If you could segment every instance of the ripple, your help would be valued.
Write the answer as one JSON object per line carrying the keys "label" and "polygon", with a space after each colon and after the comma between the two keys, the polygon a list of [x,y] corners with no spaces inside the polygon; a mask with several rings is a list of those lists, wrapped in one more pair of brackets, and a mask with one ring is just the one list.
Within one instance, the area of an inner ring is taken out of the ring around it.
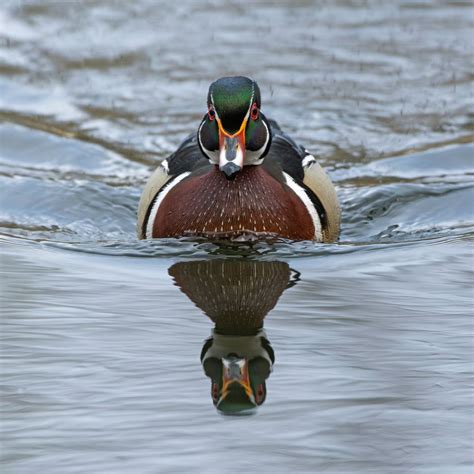
{"label": "ripple", "polygon": [[[472,8],[468,2],[327,2],[255,0],[249,9],[236,2],[165,2],[146,0],[116,4],[92,0],[84,3],[4,0],[0,13],[0,160],[2,275],[2,430],[2,472],[255,472],[468,472],[471,466],[472,400],[472,244],[474,239],[472,145]],[[343,209],[341,242],[329,245],[273,239],[245,243],[191,238],[138,241],[135,236],[136,207],[147,176],[198,124],[205,110],[206,87],[218,76],[237,73],[253,76],[260,84],[265,112],[316,155],[335,181]],[[254,418],[217,418],[198,356],[214,325],[196,305],[222,296],[231,310],[239,305],[233,286],[244,273],[253,297],[264,303],[265,295],[285,286],[288,274],[295,276],[265,320],[265,329],[277,359],[268,383],[268,399]],[[264,273],[255,268],[285,267],[280,287]],[[178,262],[185,276],[180,291],[170,271]],[[231,278],[222,278],[223,269],[242,269]],[[189,261],[200,271],[185,272]]]}

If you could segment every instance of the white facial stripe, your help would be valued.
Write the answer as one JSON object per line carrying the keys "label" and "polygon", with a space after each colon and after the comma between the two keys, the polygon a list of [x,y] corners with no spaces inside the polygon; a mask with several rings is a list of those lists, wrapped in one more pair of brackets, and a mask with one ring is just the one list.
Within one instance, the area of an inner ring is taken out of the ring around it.
{"label": "white facial stripe", "polygon": [[211,99],[212,109],[214,110],[215,116],[215,121],[216,119],[219,123],[220,122],[220,118],[216,109],[215,106],[212,91],[210,95]]}
{"label": "white facial stripe", "polygon": [[287,185],[291,188],[300,199],[303,203],[306,208],[312,219],[315,231],[314,237],[317,242],[322,242],[322,230],[321,221],[315,207],[304,189],[296,183],[294,179],[289,175],[283,171],[286,181]]}
{"label": "white facial stripe", "polygon": [[208,150],[203,144],[201,138],[201,130],[205,122],[203,121],[200,126],[198,132],[198,138],[201,148],[204,152],[206,156],[209,160],[211,163],[218,164],[219,162],[219,151]]}
{"label": "white facial stripe", "polygon": [[252,94],[250,99],[249,106],[247,112],[245,116],[245,120],[249,120],[248,119],[250,115],[250,111],[253,104],[253,101],[255,92],[255,88],[254,84],[255,84],[252,80]]}
{"label": "white facial stripe", "polygon": [[204,120],[203,120],[199,128],[198,133],[198,138],[200,145],[203,150],[207,150],[206,149],[203,145],[201,138],[201,131],[204,124],[205,123]]}
{"label": "white facial stripe", "polygon": [[220,119],[217,111],[215,107],[212,91],[211,93],[211,101],[212,107],[214,111],[216,120],[218,120],[220,123]]}
{"label": "white facial stripe", "polygon": [[245,160],[247,165],[258,165],[262,163],[264,159],[259,157],[264,153],[270,139],[270,133],[267,125],[264,120],[262,122],[266,129],[267,133],[266,140],[263,146],[259,149],[254,151],[248,150],[246,150],[246,158]]}
{"label": "white facial stripe", "polygon": [[149,215],[146,227],[146,238],[151,240],[153,233],[153,228],[156,217],[160,206],[163,200],[171,189],[190,174],[190,172],[186,172],[177,176],[166,184],[161,190],[158,195],[153,205]]}
{"label": "white facial stripe", "polygon": [[249,111],[250,113],[250,109],[253,103],[254,96],[255,92],[255,83],[256,82],[252,81],[252,93],[250,101],[248,113]]}

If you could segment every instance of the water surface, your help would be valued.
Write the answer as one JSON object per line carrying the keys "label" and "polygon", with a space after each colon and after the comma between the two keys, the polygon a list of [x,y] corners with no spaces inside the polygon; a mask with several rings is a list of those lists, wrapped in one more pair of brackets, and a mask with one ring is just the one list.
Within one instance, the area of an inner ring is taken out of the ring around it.
{"label": "water surface", "polygon": [[[0,11],[0,158],[2,270],[1,472],[100,473],[236,472],[467,473],[472,469],[473,418],[472,413],[472,247],[474,224],[472,97],[472,8],[468,2],[314,2],[306,1],[234,3],[222,2],[42,2],[3,1]],[[225,74],[249,74],[261,84],[264,111],[315,154],[336,183],[343,211],[341,242],[334,245],[282,242],[226,245],[189,239],[137,242],[135,235],[136,206],[147,176],[201,121],[209,82]],[[228,343],[224,336],[241,338],[228,351],[251,346],[261,324],[275,361],[266,361],[252,378],[265,385],[266,399],[250,416],[224,416],[214,407],[212,370],[204,372],[200,356],[209,337]]]}

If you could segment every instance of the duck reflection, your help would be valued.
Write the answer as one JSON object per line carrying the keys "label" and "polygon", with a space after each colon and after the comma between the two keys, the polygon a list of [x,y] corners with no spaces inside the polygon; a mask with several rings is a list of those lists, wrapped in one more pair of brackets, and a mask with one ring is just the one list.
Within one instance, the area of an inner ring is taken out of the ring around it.
{"label": "duck reflection", "polygon": [[228,414],[245,414],[251,412],[266,400],[266,380],[270,375],[275,358],[274,353],[263,328],[263,321],[268,312],[274,307],[284,290],[297,282],[299,274],[291,269],[285,262],[271,261],[229,260],[216,260],[181,262],[170,267],[169,273],[177,285],[215,324],[211,337],[205,341],[201,354],[201,362],[205,373],[211,380],[211,394],[213,402],[219,411]]}

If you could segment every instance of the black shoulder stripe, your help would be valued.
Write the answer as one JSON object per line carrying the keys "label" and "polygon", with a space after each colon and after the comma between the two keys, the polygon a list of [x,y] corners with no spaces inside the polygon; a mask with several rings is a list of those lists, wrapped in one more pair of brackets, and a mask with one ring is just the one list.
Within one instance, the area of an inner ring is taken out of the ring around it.
{"label": "black shoulder stripe", "polygon": [[321,222],[321,225],[325,230],[328,226],[327,214],[320,200],[314,192],[307,186],[301,181],[297,181],[298,185],[303,188],[309,198],[315,207]]}
{"label": "black shoulder stripe", "polygon": [[200,361],[202,362],[206,354],[211,347],[214,339],[211,337],[205,341],[205,342],[202,348],[200,356]]}
{"label": "black shoulder stripe", "polygon": [[169,180],[165,182],[161,188],[159,188],[157,192],[151,201],[146,212],[141,231],[142,238],[146,238],[146,231],[150,217],[151,212],[158,198],[163,191],[175,177],[171,176]]}

